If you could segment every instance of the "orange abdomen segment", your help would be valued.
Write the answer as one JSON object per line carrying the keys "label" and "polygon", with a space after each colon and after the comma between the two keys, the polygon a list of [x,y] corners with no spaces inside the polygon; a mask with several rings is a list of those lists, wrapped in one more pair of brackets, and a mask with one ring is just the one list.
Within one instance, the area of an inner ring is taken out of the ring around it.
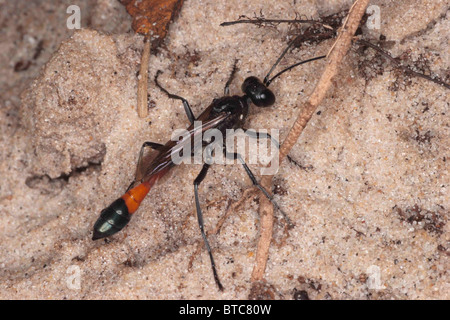
{"label": "orange abdomen segment", "polygon": [[132,189],[131,189],[124,194],[121,198],[124,200],[129,212],[129,214],[133,214],[139,207],[141,203],[150,190],[153,184],[154,183],[152,183],[148,181],[140,184]]}

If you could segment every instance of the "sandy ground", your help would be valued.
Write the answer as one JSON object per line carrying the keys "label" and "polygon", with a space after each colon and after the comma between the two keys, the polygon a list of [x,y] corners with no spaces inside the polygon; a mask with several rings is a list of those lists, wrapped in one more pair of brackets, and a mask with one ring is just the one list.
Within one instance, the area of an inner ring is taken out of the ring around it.
{"label": "sandy ground", "polygon": [[[250,197],[228,217],[218,235],[209,237],[225,292],[217,291],[205,249],[196,254],[201,239],[194,208],[193,182],[201,165],[178,166],[164,183],[155,186],[125,230],[105,241],[92,242],[92,227],[102,209],[122,194],[133,178],[138,153],[143,141],[166,142],[174,129],[187,127],[187,120],[180,101],[170,100],[150,83],[150,111],[146,120],[136,117],[136,80],[143,38],[130,32],[130,18],[116,0],[80,0],[82,30],[66,29],[67,8],[74,1],[0,1],[0,299],[244,299],[249,297],[259,225],[257,196]],[[387,63],[378,63],[383,72],[362,75],[361,64],[373,54],[369,50],[364,58],[354,50],[346,57],[340,75],[290,155],[292,161],[283,162],[276,177],[276,199],[297,226],[287,232],[282,221],[277,219],[266,274],[267,297],[293,300],[303,289],[311,299],[449,299],[449,150],[449,90],[422,79],[402,80]],[[287,27],[261,28],[250,25],[219,27],[221,22],[262,13],[268,18],[295,18],[295,12],[312,18],[346,9],[350,1],[212,1],[186,1],[177,22],[172,25],[165,46],[151,59],[150,76],[162,69],[161,84],[189,100],[197,116],[214,98],[220,97],[235,59],[239,59],[237,76],[231,86],[231,93],[240,94],[240,84],[249,75],[263,77],[286,45]],[[445,1],[410,1],[373,1],[381,9],[380,29],[365,30],[365,35],[374,39],[385,36],[394,57],[409,52],[410,61],[425,60],[428,72],[444,78],[449,76],[449,9]],[[261,109],[252,106],[246,127],[278,130],[282,141],[323,69],[323,60],[295,69],[270,85],[278,98],[274,107]],[[200,193],[207,229],[212,229],[233,203],[237,202],[252,184],[239,165],[215,166],[200,187]],[[333,40],[291,51],[282,63],[284,67],[300,60],[327,53]]]}

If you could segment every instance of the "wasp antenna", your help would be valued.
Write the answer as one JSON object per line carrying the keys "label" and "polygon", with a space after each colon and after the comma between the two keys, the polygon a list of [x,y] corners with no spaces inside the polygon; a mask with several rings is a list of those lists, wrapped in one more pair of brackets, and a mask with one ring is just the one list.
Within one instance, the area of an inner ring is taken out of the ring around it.
{"label": "wasp antenna", "polygon": [[322,56],[320,56],[312,58],[307,60],[301,61],[290,66],[281,71],[274,76],[269,80],[266,77],[264,80],[264,84],[268,87],[272,81],[278,77],[282,74],[296,67],[296,66],[317,60],[321,59],[326,58],[326,55]]}
{"label": "wasp antenna", "polygon": [[271,68],[268,73],[265,77],[263,83],[268,87],[267,82],[270,75],[276,67],[280,62],[287,52],[293,45],[296,41],[301,35],[299,35],[293,39],[288,45],[277,60]]}

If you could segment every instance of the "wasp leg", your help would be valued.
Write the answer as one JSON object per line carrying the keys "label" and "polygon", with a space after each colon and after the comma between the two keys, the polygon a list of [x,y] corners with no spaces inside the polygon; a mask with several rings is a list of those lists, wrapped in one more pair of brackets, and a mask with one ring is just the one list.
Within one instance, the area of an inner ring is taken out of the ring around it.
{"label": "wasp leg", "polygon": [[238,70],[237,65],[238,59],[235,59],[232,71],[229,77],[229,78],[226,83],[224,89],[224,95],[227,96],[229,95],[229,87],[234,78],[236,71]]}
{"label": "wasp leg", "polygon": [[258,132],[251,130],[247,129],[243,129],[248,136],[252,138],[254,138],[258,140],[262,138],[271,139],[277,148],[278,150],[280,147],[279,142],[275,139],[269,134],[264,132]]}
{"label": "wasp leg", "polygon": [[162,72],[161,70],[158,70],[155,76],[154,80],[157,87],[165,93],[169,98],[174,99],[181,100],[183,104],[186,114],[190,123],[193,124],[195,120],[195,117],[191,108],[187,100],[184,98],[180,96],[173,94],[170,93],[158,83],[157,79]]}
{"label": "wasp leg", "polygon": [[202,169],[197,177],[194,181],[194,188],[196,208],[199,227],[207,250],[210,258],[212,268],[215,281],[220,291],[223,291],[223,287],[219,279],[216,269],[215,264],[209,243],[204,230],[204,226],[203,217],[200,205],[198,193],[198,186],[204,179],[210,166],[209,164],[204,164]]}
{"label": "wasp leg", "polygon": [[273,196],[268,193],[266,189],[262,186],[260,184],[256,179],[256,178],[239,153],[228,153],[225,148],[224,150],[225,156],[229,159],[239,160],[243,166],[247,174],[251,180],[253,184],[254,185],[264,194],[267,199],[271,201],[275,208],[279,210],[282,214],[285,220],[290,227],[293,227],[294,225],[291,221],[287,214],[284,212],[273,198]]}

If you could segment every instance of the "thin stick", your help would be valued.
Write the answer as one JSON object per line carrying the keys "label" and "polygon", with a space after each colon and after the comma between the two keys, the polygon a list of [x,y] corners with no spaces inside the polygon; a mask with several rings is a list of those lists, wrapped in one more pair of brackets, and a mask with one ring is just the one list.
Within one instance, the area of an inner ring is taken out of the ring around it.
{"label": "thin stick", "polygon": [[145,118],[148,114],[148,72],[150,56],[150,52],[151,42],[148,36],[145,36],[144,41],[144,46],[142,54],[140,69],[140,74],[139,72],[140,78],[138,79],[137,98],[137,108],[138,114],[140,118]]}
{"label": "thin stick", "polygon": [[[339,66],[350,47],[352,38],[357,29],[368,4],[370,0],[356,0],[348,14],[348,18],[340,34],[328,56],[328,63],[320,79],[305,105],[302,112],[290,130],[280,149],[279,156],[279,162],[280,164],[295,144],[306,125],[325,96],[331,84],[332,78],[337,74]],[[253,270],[251,279],[254,284],[258,281],[263,280],[265,270],[268,259],[269,249],[272,237],[273,219],[273,207],[266,197],[260,197],[260,210],[261,224],[260,238],[258,244],[256,258],[256,263]],[[267,190],[271,190],[273,176],[262,176],[261,183]]]}

